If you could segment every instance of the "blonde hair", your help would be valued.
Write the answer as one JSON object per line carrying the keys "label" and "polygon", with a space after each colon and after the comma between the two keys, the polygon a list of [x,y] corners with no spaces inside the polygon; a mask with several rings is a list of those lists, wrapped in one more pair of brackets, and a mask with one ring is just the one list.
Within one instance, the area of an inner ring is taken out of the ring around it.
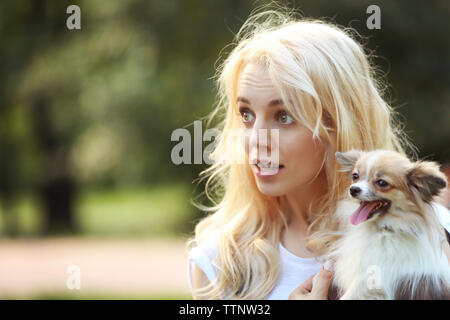
{"label": "blonde hair", "polygon": [[[238,81],[241,72],[248,62],[256,62],[266,66],[274,85],[278,89],[289,113],[313,132],[313,138],[327,146],[324,164],[328,186],[327,194],[311,201],[309,215],[310,248],[318,254],[323,253],[329,242],[333,240],[332,232],[336,227],[332,214],[350,183],[344,173],[340,172],[334,156],[334,151],[388,149],[395,150],[403,154],[410,145],[394,117],[394,110],[382,99],[383,89],[375,80],[375,70],[370,64],[362,46],[353,39],[352,31],[320,20],[298,19],[291,13],[270,10],[252,14],[242,27],[236,36],[234,48],[218,69],[218,84],[219,98],[217,106],[210,116],[208,124],[214,119],[221,118],[219,128],[222,132],[212,156],[215,162],[200,175],[207,180],[205,190],[207,197],[215,204],[211,207],[198,206],[204,210],[212,213],[199,222],[195,229],[195,237],[188,242],[188,246],[199,245],[212,236],[216,241],[217,257],[213,262],[219,272],[215,282],[193,293],[199,297],[213,299],[263,299],[270,293],[278,281],[281,271],[279,245],[281,231],[287,222],[280,205],[284,199],[266,196],[259,191],[249,165],[222,159],[238,159],[243,149],[228,132],[241,126],[241,118],[235,113]],[[214,198],[221,199],[217,204]]]}

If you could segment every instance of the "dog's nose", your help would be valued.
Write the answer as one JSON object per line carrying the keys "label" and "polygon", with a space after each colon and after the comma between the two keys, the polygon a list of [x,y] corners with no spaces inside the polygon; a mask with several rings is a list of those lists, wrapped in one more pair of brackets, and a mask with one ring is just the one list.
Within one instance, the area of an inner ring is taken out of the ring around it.
{"label": "dog's nose", "polygon": [[360,188],[356,186],[352,186],[351,188],[350,186],[350,193],[352,197],[356,197],[361,191],[361,189]]}

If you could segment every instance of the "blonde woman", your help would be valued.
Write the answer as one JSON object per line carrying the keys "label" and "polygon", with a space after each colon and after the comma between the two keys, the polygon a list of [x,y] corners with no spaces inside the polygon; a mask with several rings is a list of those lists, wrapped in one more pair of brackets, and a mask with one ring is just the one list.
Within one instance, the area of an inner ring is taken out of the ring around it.
{"label": "blonde woman", "polygon": [[[237,34],[236,45],[218,70],[219,103],[212,116],[222,116],[220,127],[222,133],[211,158],[216,162],[202,174],[209,177],[206,187],[207,195],[212,199],[210,189],[220,199],[213,208],[203,208],[211,213],[197,224],[194,237],[189,243],[189,280],[194,299],[326,299],[333,267],[319,258],[333,239],[332,231],[337,228],[332,216],[339,206],[346,206],[348,179],[339,169],[334,156],[336,151],[385,149],[392,149],[406,154],[410,145],[395,122],[393,109],[381,98],[382,92],[362,47],[352,37],[350,32],[327,22],[311,20],[299,20],[273,10],[252,15]],[[278,155],[276,171],[267,173],[267,159],[260,155],[263,148]],[[435,208],[443,223],[450,229],[445,207],[435,204]],[[270,132],[266,139],[261,139],[261,128]],[[312,277],[318,273],[317,283],[312,287]],[[450,258],[450,248],[446,243],[446,253]]]}

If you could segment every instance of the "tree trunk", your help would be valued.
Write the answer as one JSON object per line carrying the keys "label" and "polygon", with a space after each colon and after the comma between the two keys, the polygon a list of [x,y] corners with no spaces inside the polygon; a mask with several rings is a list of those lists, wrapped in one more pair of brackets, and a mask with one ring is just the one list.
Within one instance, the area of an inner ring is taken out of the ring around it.
{"label": "tree trunk", "polygon": [[32,103],[32,118],[34,130],[34,135],[42,155],[41,173],[38,185],[38,192],[43,202],[43,207],[46,212],[47,220],[47,226],[45,231],[47,234],[64,233],[71,233],[75,231],[75,225],[73,217],[74,199],[76,188],[75,180],[69,172],[68,155],[68,147],[61,143],[60,137],[56,134],[51,115],[51,109],[50,101],[44,94],[40,93],[33,98]]}

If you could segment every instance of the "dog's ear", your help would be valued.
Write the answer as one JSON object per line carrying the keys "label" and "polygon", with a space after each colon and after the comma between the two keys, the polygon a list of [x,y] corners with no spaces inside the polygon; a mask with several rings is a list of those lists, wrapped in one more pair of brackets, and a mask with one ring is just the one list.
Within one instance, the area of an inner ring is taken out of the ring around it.
{"label": "dog's ear", "polygon": [[362,151],[353,149],[352,150],[345,152],[337,152],[336,151],[335,156],[337,160],[340,164],[343,170],[341,171],[346,172],[351,172],[353,169],[357,160],[361,157],[362,153]]}
{"label": "dog's ear", "polygon": [[430,161],[419,161],[414,163],[412,168],[408,171],[406,176],[408,184],[412,187],[416,189],[419,193],[422,199],[426,202],[431,202],[433,199],[433,197],[439,195],[440,191],[447,187],[447,179],[445,174],[441,172],[439,166],[436,162]]}

